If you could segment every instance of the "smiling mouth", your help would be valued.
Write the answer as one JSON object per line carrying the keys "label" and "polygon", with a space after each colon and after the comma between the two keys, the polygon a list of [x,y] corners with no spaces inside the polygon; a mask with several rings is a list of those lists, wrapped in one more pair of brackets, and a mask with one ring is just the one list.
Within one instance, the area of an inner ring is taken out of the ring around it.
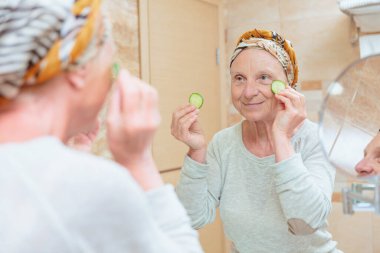
{"label": "smiling mouth", "polygon": [[243,105],[248,106],[252,106],[259,105],[265,102],[263,100],[262,102],[252,103],[244,103],[243,101]]}

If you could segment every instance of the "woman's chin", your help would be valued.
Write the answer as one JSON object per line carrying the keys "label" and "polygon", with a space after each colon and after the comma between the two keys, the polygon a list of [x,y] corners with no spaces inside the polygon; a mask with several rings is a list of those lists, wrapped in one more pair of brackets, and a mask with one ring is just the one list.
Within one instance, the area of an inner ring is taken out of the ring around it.
{"label": "woman's chin", "polygon": [[264,118],[260,116],[262,115],[256,114],[258,113],[254,114],[250,113],[252,114],[246,114],[242,115],[247,121],[251,122],[262,121],[263,119]]}
{"label": "woman's chin", "polygon": [[248,121],[251,122],[261,122],[259,121],[269,122],[273,120],[273,118],[269,115],[265,115],[264,113],[258,112],[254,112],[244,113],[244,112],[240,114]]}

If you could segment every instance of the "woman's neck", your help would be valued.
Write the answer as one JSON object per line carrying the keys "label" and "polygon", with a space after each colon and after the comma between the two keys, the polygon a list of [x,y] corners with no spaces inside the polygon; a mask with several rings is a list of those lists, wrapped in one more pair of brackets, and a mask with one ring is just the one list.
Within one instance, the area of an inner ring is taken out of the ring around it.
{"label": "woman's neck", "polygon": [[42,136],[51,135],[55,136],[61,139],[63,138],[62,132],[65,127],[62,121],[58,122],[51,119],[57,118],[57,115],[64,115],[63,112],[54,111],[53,108],[58,108],[52,105],[54,102],[49,99],[49,101],[39,100],[32,96],[21,96],[15,101],[13,101],[0,109],[0,143],[13,142],[21,142]]}
{"label": "woman's neck", "polygon": [[259,157],[264,157],[269,156],[274,154],[274,148],[271,130],[272,130],[272,126],[273,122],[266,122],[262,121],[256,122],[250,122],[246,120],[242,122],[242,134],[244,144],[249,151],[255,155]]}

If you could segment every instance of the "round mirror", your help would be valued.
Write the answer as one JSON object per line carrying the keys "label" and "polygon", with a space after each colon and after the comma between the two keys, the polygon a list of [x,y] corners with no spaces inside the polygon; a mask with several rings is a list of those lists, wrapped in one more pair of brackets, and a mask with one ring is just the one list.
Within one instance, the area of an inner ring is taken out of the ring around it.
{"label": "round mirror", "polygon": [[358,60],[347,67],[329,87],[321,109],[319,127],[321,141],[325,154],[333,165],[344,175],[351,178],[374,178],[375,174],[380,174],[380,136],[379,132],[380,124],[380,55],[374,55]]}

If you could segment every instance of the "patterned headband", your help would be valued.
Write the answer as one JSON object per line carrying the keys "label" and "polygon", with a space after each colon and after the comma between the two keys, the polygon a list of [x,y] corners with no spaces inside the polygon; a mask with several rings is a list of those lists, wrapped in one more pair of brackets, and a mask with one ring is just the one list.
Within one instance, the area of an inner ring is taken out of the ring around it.
{"label": "patterned headband", "polygon": [[18,94],[21,87],[25,85],[34,85],[43,83],[61,72],[81,63],[95,55],[97,50],[92,49],[96,43],[102,20],[98,18],[100,10],[100,0],[57,0],[53,2],[46,0],[14,0],[0,2],[0,15],[2,19],[0,29],[0,98],[12,99]]}
{"label": "patterned headband", "polygon": [[255,29],[250,31],[246,32],[240,36],[230,62],[230,66],[239,54],[246,48],[251,47],[260,48],[265,50],[278,59],[282,66],[287,76],[288,81],[290,86],[293,87],[297,84],[298,78],[298,67],[295,52],[290,42],[284,39],[274,31],[262,30]]}

